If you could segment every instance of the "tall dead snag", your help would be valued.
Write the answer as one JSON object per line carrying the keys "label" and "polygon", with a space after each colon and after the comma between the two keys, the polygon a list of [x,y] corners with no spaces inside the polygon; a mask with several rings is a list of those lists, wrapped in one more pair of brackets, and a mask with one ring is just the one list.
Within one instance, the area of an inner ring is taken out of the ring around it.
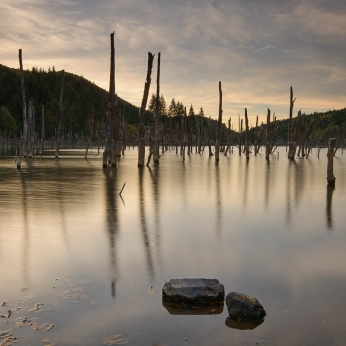
{"label": "tall dead snag", "polygon": [[249,132],[248,119],[247,110],[245,107],[245,147],[246,159],[249,160]]}
{"label": "tall dead snag", "polygon": [[224,154],[224,156],[227,156],[230,146],[231,140],[231,116],[228,121],[228,129],[227,144]]}
{"label": "tall dead snag", "polygon": [[29,101],[28,114],[28,124],[27,128],[28,148],[28,157],[31,158],[33,157],[34,136],[34,107],[32,101]]}
{"label": "tall dead snag", "polygon": [[23,113],[23,130],[20,143],[19,150],[19,156],[17,162],[17,169],[21,169],[21,164],[23,153],[27,155],[27,148],[24,147],[26,142],[27,134],[27,119],[26,102],[25,91],[24,78],[24,74],[22,60],[22,51],[23,50],[19,49],[19,57],[21,86],[22,101]]}
{"label": "tall dead snag", "polygon": [[153,159],[154,163],[159,163],[160,156],[159,151],[159,145],[158,130],[159,132],[158,125],[158,121],[160,109],[160,80],[160,55],[161,53],[159,51],[158,56],[157,77],[157,85],[156,100],[156,104],[154,112],[154,122],[153,126],[154,132],[154,148]]}
{"label": "tall dead snag", "polygon": [[330,138],[332,139],[329,139],[328,149],[327,156],[328,160],[327,167],[327,181],[328,185],[333,186],[335,185],[335,181],[336,179],[333,173],[333,160],[334,154],[335,138]]}
{"label": "tall dead snag", "polygon": [[267,111],[267,115],[266,132],[266,147],[265,152],[266,160],[269,160],[270,148],[270,116],[271,112],[269,108]]}
{"label": "tall dead snag", "polygon": [[296,150],[296,146],[293,142],[291,138],[292,117],[293,113],[294,101],[295,103],[296,98],[293,99],[293,89],[291,85],[290,90],[290,104],[289,115],[288,134],[288,144],[289,148],[288,153],[288,159],[294,159]]}
{"label": "tall dead snag", "polygon": [[243,124],[243,119],[240,120],[240,115],[239,117],[239,132],[240,130],[239,135],[239,156],[241,156],[242,146],[242,140]]}
{"label": "tall dead snag", "polygon": [[186,119],[187,115],[186,110],[186,106],[184,109],[184,116],[182,122],[182,160],[185,161],[186,142]]}
{"label": "tall dead snag", "polygon": [[92,104],[91,115],[91,121],[90,123],[91,127],[91,131],[90,135],[88,139],[85,155],[85,159],[87,159],[88,151],[90,144],[91,141],[93,136],[94,122],[94,108]]}
{"label": "tall dead snag", "polygon": [[42,108],[42,121],[41,136],[39,152],[39,155],[42,155],[43,146],[44,136],[45,138],[45,133],[44,116],[44,105]]}
{"label": "tall dead snag", "polygon": [[145,120],[145,111],[147,103],[150,86],[151,80],[151,75],[153,64],[154,55],[150,52],[148,52],[148,63],[147,74],[144,88],[144,92],[142,100],[141,107],[139,113],[139,125],[138,148],[138,167],[142,167],[144,166],[145,154],[145,128],[144,124]]}
{"label": "tall dead snag", "polygon": [[215,160],[216,162],[219,161],[220,143],[220,137],[222,118],[222,96],[221,81],[219,81],[219,110],[218,125],[216,137],[215,146]]}
{"label": "tall dead snag", "polygon": [[61,137],[61,125],[63,110],[63,99],[64,81],[64,70],[62,70],[61,84],[61,88],[59,104],[58,126],[57,130],[56,139],[56,147],[55,158],[58,158],[59,154],[60,140],[61,140],[60,135]]}
{"label": "tall dead snag", "polygon": [[104,125],[105,131],[104,129],[105,137],[105,145],[103,155],[103,168],[105,168],[108,166],[108,162],[110,158],[110,147],[111,129],[110,116],[107,93],[105,93],[103,99],[103,103],[104,121]]}
{"label": "tall dead snag", "polygon": [[208,123],[208,143],[209,153],[209,157],[213,156],[214,155],[211,148],[211,119],[209,116]]}

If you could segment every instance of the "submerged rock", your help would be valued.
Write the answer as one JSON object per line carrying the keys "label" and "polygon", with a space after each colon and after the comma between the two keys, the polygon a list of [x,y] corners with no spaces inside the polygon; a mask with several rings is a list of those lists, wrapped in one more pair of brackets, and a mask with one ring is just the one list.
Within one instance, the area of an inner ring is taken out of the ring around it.
{"label": "submerged rock", "polygon": [[230,292],[226,297],[226,303],[230,317],[234,318],[238,320],[251,321],[262,321],[266,313],[263,307],[256,298],[248,295],[236,292]]}
{"label": "submerged rock", "polygon": [[193,304],[201,302],[211,302],[220,301],[224,300],[225,293],[224,291],[224,287],[217,279],[191,278],[185,279],[172,279],[163,286],[162,293],[165,298],[169,300],[173,300],[178,301],[191,303]]}

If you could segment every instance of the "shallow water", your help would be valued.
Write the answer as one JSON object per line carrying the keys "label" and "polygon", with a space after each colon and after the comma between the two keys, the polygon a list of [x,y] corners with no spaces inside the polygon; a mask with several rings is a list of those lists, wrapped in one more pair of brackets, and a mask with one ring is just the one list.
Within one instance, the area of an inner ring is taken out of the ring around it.
{"label": "shallow water", "polygon": [[[13,156],[0,156],[0,302],[7,301],[7,306],[0,306],[0,314],[6,315],[9,309],[13,311],[9,319],[0,318],[0,331],[13,331],[23,345],[39,345],[45,337],[58,345],[101,345],[104,338],[118,334],[131,345],[302,345],[346,345],[346,326],[344,315],[346,280],[346,211],[346,156],[338,151],[334,162],[335,190],[326,188],[326,151],[322,150],[318,159],[315,150],[309,158],[289,162],[285,156],[285,148],[280,148],[279,158],[275,154],[267,164],[263,151],[258,157],[250,156],[249,162],[235,152],[227,157],[222,154],[218,165],[205,154],[187,156],[184,164],[174,150],[164,153],[158,166],[138,170],[137,165],[137,150],[127,150],[116,168],[102,169],[102,158],[93,151],[86,162],[83,151],[63,151],[59,159],[55,161],[53,151],[22,163],[22,171],[17,171]],[[256,296],[267,312],[266,320],[254,330],[237,330],[226,324],[227,308],[216,309],[217,314],[195,311],[189,316],[162,305],[161,289],[166,279],[187,277],[216,278],[225,285],[226,293],[236,291]],[[24,316],[44,327],[33,333],[27,321],[20,327],[15,324]],[[31,311],[37,302],[44,305]],[[126,181],[121,198],[118,194]],[[46,330],[53,323],[54,329]]]}

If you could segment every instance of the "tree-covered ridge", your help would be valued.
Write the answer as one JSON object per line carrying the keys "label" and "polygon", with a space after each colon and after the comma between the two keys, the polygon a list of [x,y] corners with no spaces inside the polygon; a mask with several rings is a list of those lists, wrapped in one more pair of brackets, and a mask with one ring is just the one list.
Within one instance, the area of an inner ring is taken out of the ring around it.
{"label": "tree-covered ridge", "polygon": [[[80,135],[81,133],[88,134],[91,129],[91,121],[92,111],[94,114],[94,131],[102,131],[103,113],[103,99],[106,91],[82,77],[69,73],[65,73],[62,128],[63,133],[67,133]],[[48,137],[54,135],[57,123],[61,82],[61,71],[57,71],[53,68],[46,71],[35,68],[24,72],[26,98],[27,102],[32,101],[35,108],[35,128],[38,133],[41,129],[41,114],[42,108],[44,105],[45,119],[45,132]],[[10,114],[14,118],[16,125],[16,133],[10,132],[18,136],[22,127],[23,117],[20,83],[20,70],[9,68],[0,64],[0,106],[6,107]],[[127,123],[136,123],[138,118],[138,108],[119,98],[119,104],[123,114]],[[0,121],[0,131],[8,134],[8,128],[3,127]]]}
{"label": "tree-covered ridge", "polygon": [[[65,73],[65,78],[63,104],[62,133],[74,136],[87,135],[91,132],[91,119],[93,116],[93,133],[103,137],[104,127],[104,98],[106,91],[82,77],[69,73]],[[32,101],[35,108],[35,131],[41,134],[41,112],[44,105],[45,119],[45,133],[48,138],[54,136],[57,128],[61,82],[61,71],[56,71],[54,67],[46,71],[36,68],[24,71],[26,98],[27,102]],[[187,131],[206,139],[214,140],[218,121],[206,117],[201,106],[196,113],[192,104],[186,107],[186,119],[185,115],[185,107],[182,102],[173,98],[169,105],[161,94],[159,105],[160,105],[159,120],[164,127],[165,133],[181,138],[183,126]],[[19,136],[23,126],[23,115],[20,84],[20,69],[9,68],[0,64],[0,134]],[[309,133],[306,138],[317,143],[331,137],[339,137],[345,132],[346,108],[343,109],[305,115],[305,123]],[[134,140],[138,133],[138,122],[139,108],[119,98],[119,105],[124,116],[130,140]],[[287,144],[288,119],[275,121],[271,123],[272,140],[279,144]],[[250,129],[250,142],[265,143],[266,123]],[[156,104],[156,95],[152,94],[146,114],[145,125],[151,125],[153,112]],[[238,143],[238,133],[232,132],[232,143]],[[293,136],[296,126],[296,119],[294,116],[292,123]],[[226,126],[222,125],[223,137],[226,141]],[[233,117],[232,122],[238,122]],[[224,122],[229,120],[224,118]]]}

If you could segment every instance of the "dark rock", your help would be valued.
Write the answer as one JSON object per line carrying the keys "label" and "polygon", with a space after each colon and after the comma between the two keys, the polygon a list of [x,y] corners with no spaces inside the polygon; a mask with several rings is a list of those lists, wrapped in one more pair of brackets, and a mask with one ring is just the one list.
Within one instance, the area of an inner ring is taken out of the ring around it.
{"label": "dark rock", "polygon": [[263,307],[256,298],[248,295],[236,292],[230,292],[226,297],[226,303],[230,317],[240,320],[251,321],[262,321],[266,313]]}
{"label": "dark rock", "polygon": [[165,298],[169,300],[192,303],[193,304],[203,302],[208,302],[223,301],[225,295],[224,290],[224,286],[216,279],[209,279],[198,278],[194,279],[172,279],[163,286],[162,293]]}
{"label": "dark rock", "polygon": [[224,301],[214,303],[210,303],[188,304],[175,301],[167,300],[164,296],[162,299],[162,304],[167,310],[170,314],[175,315],[211,315],[222,314],[224,307]]}
{"label": "dark rock", "polygon": [[264,320],[263,319],[259,321],[239,320],[229,317],[228,317],[225,322],[226,326],[233,329],[242,330],[252,330],[256,328],[264,322]]}

